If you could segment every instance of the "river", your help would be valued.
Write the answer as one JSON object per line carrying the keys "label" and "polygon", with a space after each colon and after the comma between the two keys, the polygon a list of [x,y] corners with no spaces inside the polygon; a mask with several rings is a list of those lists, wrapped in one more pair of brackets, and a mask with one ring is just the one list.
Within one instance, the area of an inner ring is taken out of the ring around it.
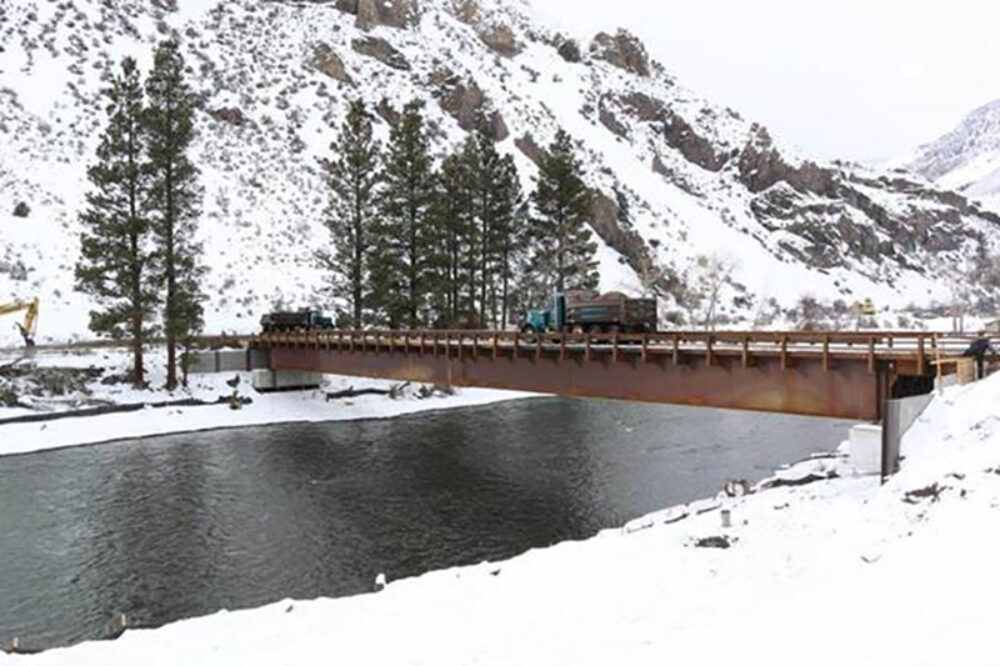
{"label": "river", "polygon": [[486,407],[429,413],[381,421],[281,426],[177,435],[0,458],[0,640],[18,636],[28,648],[45,648],[97,638],[111,613],[125,612],[136,625],[152,626],[227,609],[254,607],[287,598],[335,597],[368,592],[380,571],[392,580],[452,566],[502,559],[567,539],[583,539],[654,510],[715,494],[729,478],[761,479],[782,464],[832,449],[846,437],[849,423],[824,419],[554,398],[509,402]]}

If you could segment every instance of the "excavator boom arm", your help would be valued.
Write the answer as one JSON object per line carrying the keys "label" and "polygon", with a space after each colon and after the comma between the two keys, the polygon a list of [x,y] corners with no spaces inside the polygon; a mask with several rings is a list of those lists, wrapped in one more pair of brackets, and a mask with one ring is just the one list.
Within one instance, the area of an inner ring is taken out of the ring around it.
{"label": "excavator boom arm", "polygon": [[34,346],[34,338],[36,330],[40,307],[40,300],[36,297],[32,301],[28,302],[17,301],[10,304],[0,304],[0,316],[24,311],[26,312],[24,324],[17,324],[25,341],[28,346]]}

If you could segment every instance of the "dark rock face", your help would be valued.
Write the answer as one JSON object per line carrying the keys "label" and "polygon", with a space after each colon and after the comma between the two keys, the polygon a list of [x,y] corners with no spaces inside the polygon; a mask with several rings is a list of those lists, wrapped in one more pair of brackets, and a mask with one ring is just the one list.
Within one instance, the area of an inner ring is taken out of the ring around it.
{"label": "dark rock face", "polygon": [[619,68],[642,77],[650,77],[650,63],[645,47],[639,39],[627,31],[621,29],[613,36],[602,32],[595,37],[590,48],[591,54],[594,58],[605,61]]}
{"label": "dark rock face", "polygon": [[475,126],[477,116],[484,107],[486,102],[486,97],[474,80],[466,81],[446,68],[441,68],[432,75],[431,82],[434,88],[434,95],[437,99],[442,109],[456,120],[461,128],[467,131],[472,130]]}
{"label": "dark rock face", "polygon": [[580,63],[582,60],[582,55],[580,47],[577,41],[569,38],[558,47],[558,53],[566,62],[573,63]]}
{"label": "dark rock face", "polygon": [[234,107],[230,108],[221,108],[210,111],[209,114],[216,120],[237,126],[242,125],[247,121],[241,109]]}
{"label": "dark rock face", "polygon": [[395,127],[398,123],[402,115],[393,107],[387,98],[382,98],[376,106],[376,113],[391,126]]}
{"label": "dark rock face", "polygon": [[687,160],[710,171],[717,172],[721,170],[728,161],[728,155],[717,152],[714,144],[700,135],[681,117],[668,112],[664,122],[664,137],[669,146],[680,151]]}
{"label": "dark rock face", "polygon": [[360,54],[373,58],[394,69],[405,71],[411,70],[411,66],[403,54],[397,50],[385,40],[377,37],[367,37],[359,39],[353,39],[352,48]]}
{"label": "dark rock face", "polygon": [[489,27],[483,30],[479,33],[482,41],[495,52],[507,58],[512,58],[519,54],[523,49],[523,45],[518,43],[512,29],[506,25],[501,24]]}
{"label": "dark rock face", "polygon": [[519,149],[523,154],[537,166],[540,165],[544,152],[537,144],[530,133],[526,133],[525,135],[514,140],[515,147]]}
{"label": "dark rock face", "polygon": [[27,203],[22,201],[16,205],[13,211],[13,216],[20,218],[27,218],[30,214],[30,208]]}
{"label": "dark rock face", "polygon": [[490,125],[491,131],[494,141],[498,142],[502,142],[510,136],[510,132],[501,112],[499,111],[494,111],[490,118]]}
{"label": "dark rock face", "polygon": [[599,105],[599,121],[610,131],[619,137],[628,138],[628,128],[620,122],[612,110],[609,97],[607,95],[601,98]]}
{"label": "dark rock face", "polygon": [[[598,190],[592,190],[591,195],[591,226],[602,241],[618,252],[638,275],[650,275],[653,271],[654,261],[641,235],[633,229],[625,227],[622,223],[622,210],[617,201]],[[662,287],[669,288],[669,284],[663,284]]]}
{"label": "dark rock face", "polygon": [[[927,189],[908,181],[883,177],[875,180],[849,176],[835,168],[825,168],[808,161],[796,167],[789,165],[776,150],[766,128],[754,126],[752,136],[739,156],[738,177],[755,196],[750,209],[767,230],[785,230],[804,240],[803,244],[782,243],[783,250],[812,266],[825,269],[847,266],[851,257],[866,258],[878,263],[892,261],[902,267],[922,271],[927,267],[912,265],[905,257],[921,251],[932,253],[959,251],[967,242],[982,243],[983,239],[963,224],[963,215],[976,215],[989,220],[991,216],[980,211],[960,195]],[[910,207],[906,213],[887,210],[861,187],[894,195],[905,193],[908,198],[935,202],[946,207]]]}
{"label": "dark rock face", "polygon": [[417,0],[337,0],[336,6],[339,10],[357,16],[356,25],[363,30],[368,30],[376,26],[385,26],[397,28],[406,28],[412,26],[417,20],[419,16],[419,6]]}
{"label": "dark rock face", "polygon": [[334,79],[348,84],[352,83],[351,77],[347,74],[346,68],[342,60],[334,50],[328,45],[324,43],[319,43],[316,48],[314,54],[309,62],[310,66],[324,74]]}
{"label": "dark rock face", "polygon": [[667,144],[672,148],[679,151],[688,161],[710,171],[719,172],[728,162],[731,156],[718,149],[712,141],[702,136],[683,118],[675,114],[662,102],[642,93],[636,92],[620,98],[619,103],[630,116],[641,122],[662,123],[663,136]]}

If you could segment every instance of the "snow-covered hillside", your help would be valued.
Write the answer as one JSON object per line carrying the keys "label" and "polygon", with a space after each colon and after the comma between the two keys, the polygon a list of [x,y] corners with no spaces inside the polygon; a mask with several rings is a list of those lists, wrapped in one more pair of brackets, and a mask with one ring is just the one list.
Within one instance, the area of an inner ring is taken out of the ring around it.
{"label": "snow-covered hillside", "polygon": [[[342,0],[320,3],[237,0],[215,4],[196,1],[6,0],[0,10],[0,299],[42,297],[41,340],[86,336],[88,301],[73,290],[72,269],[78,250],[76,215],[86,190],[85,171],[104,121],[99,94],[106,71],[128,53],[147,68],[155,42],[171,36],[180,40],[201,105],[195,154],[205,189],[201,229],[209,265],[207,330],[252,331],[261,313],[277,303],[331,305],[321,291],[325,277],[312,260],[315,249],[330,241],[321,219],[327,195],[318,167],[351,98],[363,97],[379,112],[378,134],[384,139],[398,109],[413,97],[424,101],[438,151],[457,147],[478,108],[490,114],[502,150],[514,154],[528,189],[538,156],[560,127],[572,134],[586,160],[589,182],[597,191],[593,225],[601,239],[602,288],[636,291],[654,263],[681,277],[699,255],[716,254],[739,262],[722,311],[749,313],[760,300],[774,298],[787,305],[802,295],[886,303],[926,302],[937,292],[934,277],[984,245],[992,252],[1000,242],[1000,219],[958,196],[903,177],[841,163],[816,164],[779,146],[763,128],[682,88],[627,32],[602,34],[580,45],[542,25],[528,6],[516,0]],[[0,326],[0,345],[19,341],[5,321]],[[22,201],[31,209],[27,217],[12,214]]]}
{"label": "snow-covered hillside", "polygon": [[905,161],[908,169],[925,177],[943,187],[953,189],[975,197],[994,197],[1000,194],[1000,99],[972,111],[956,128],[938,139],[919,148],[915,155]]}

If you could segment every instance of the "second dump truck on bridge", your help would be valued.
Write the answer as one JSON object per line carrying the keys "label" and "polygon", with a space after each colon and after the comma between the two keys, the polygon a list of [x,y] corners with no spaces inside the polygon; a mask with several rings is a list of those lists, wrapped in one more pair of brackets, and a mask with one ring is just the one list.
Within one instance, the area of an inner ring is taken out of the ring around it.
{"label": "second dump truck on bridge", "polygon": [[521,332],[532,333],[568,332],[583,333],[654,333],[657,329],[657,300],[648,298],[630,298],[618,292],[599,295],[587,292],[577,291],[553,295],[547,308],[533,310],[527,313],[521,324]]}

